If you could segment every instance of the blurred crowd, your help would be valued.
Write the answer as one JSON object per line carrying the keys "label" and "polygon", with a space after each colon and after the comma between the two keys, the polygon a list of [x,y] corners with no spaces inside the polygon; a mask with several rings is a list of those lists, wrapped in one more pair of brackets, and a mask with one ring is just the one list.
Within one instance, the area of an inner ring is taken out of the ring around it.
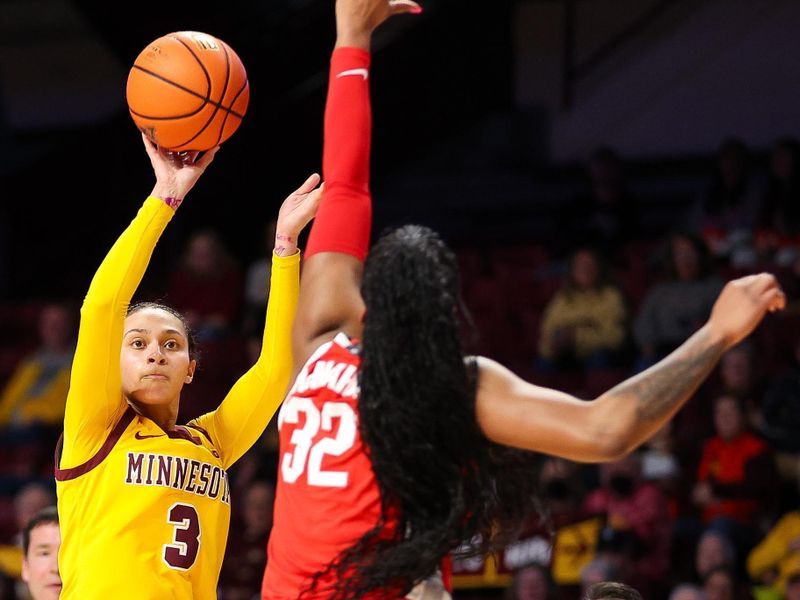
{"label": "blurred crowd", "polygon": [[[734,138],[722,142],[695,202],[660,228],[647,219],[647,201],[631,192],[624,161],[613,148],[599,148],[586,163],[586,191],[563,204],[555,218],[558,226],[552,235],[487,248],[465,245],[455,248],[462,268],[465,300],[478,334],[469,350],[496,358],[532,382],[561,389],[588,400],[664,357],[703,323],[725,280],[764,270],[777,275],[790,301],[785,313],[769,316],[750,338],[724,355],[716,371],[668,426],[635,454],[601,467],[542,457],[539,470],[530,474],[539,482],[542,512],[525,525],[518,539],[495,557],[453,555],[448,568],[458,598],[480,597],[569,600],[598,581],[615,580],[634,586],[648,599],[800,600],[800,144],[787,137],[776,141],[763,164],[756,164],[745,144]],[[0,306],[0,598],[27,598],[19,580],[22,562],[21,533],[34,513],[54,503],[53,450],[61,428],[77,327],[79,299],[48,301],[32,299]],[[200,343],[199,376],[204,384],[185,388],[179,421],[183,422],[213,409],[259,354],[268,284],[274,223],[265,224],[263,255],[248,263],[234,257],[217,231],[193,232],[167,283],[152,296],[184,312]],[[254,448],[231,469],[233,520],[218,593],[221,600],[248,600],[258,597],[270,530],[277,461],[277,436],[273,422]]]}

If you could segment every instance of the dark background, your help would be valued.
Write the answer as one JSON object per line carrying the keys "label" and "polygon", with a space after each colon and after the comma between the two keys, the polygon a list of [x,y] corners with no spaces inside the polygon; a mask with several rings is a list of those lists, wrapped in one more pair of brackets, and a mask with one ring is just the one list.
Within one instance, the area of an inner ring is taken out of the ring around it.
{"label": "dark background", "polygon": [[[247,68],[251,89],[250,107],[241,127],[226,144],[163,238],[145,284],[156,285],[177,255],[188,233],[202,226],[214,225],[240,260],[247,261],[264,251],[264,224],[275,214],[282,199],[312,172],[321,169],[321,131],[328,58],[334,39],[332,2],[310,2],[297,6],[235,0],[211,5],[176,3],[149,4],[146,16],[120,6],[83,0],[73,3],[123,65],[130,65],[148,42],[173,30],[207,31],[232,45]],[[1,215],[8,261],[4,292],[14,298],[82,293],[99,261],[151,188],[155,178],[124,104],[124,85],[119,85],[119,110],[104,122],[87,126],[21,133],[6,132]],[[375,125],[373,163],[376,190],[386,172],[399,171],[442,138],[468,125],[488,110],[511,106],[510,3],[494,2],[491,10],[472,0],[454,2],[439,0],[427,3],[423,17],[400,17],[376,39],[373,78]],[[378,229],[382,219],[378,201]]]}

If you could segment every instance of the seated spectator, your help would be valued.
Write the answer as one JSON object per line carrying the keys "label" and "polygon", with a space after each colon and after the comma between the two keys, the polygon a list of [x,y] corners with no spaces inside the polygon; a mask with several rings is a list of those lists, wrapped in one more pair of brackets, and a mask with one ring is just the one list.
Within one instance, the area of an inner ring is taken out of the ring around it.
{"label": "seated spectator", "polygon": [[62,586],[58,563],[58,553],[61,541],[58,513],[55,506],[51,506],[42,510],[29,521],[23,531],[22,547],[23,553],[22,570],[21,575],[23,581],[27,584],[31,600],[58,600]]}
{"label": "seated spectator", "polygon": [[620,353],[626,340],[627,314],[622,294],[618,288],[610,283],[598,255],[590,249],[580,249],[573,255],[565,285],[557,292],[545,309],[539,339],[540,368],[550,369],[559,367],[600,368],[618,363]]}
{"label": "seated spectator", "polygon": [[48,304],[41,310],[38,327],[40,346],[35,352],[21,361],[0,395],[0,430],[5,430],[2,436],[8,440],[9,436],[18,437],[29,428],[40,425],[60,427],[63,422],[66,398],[74,349],[74,318],[66,304]]}
{"label": "seated spectator", "polygon": [[785,592],[790,578],[800,574],[800,509],[785,514],[750,553],[747,558],[747,571],[750,577],[755,581],[769,586],[779,593]]}
{"label": "seated spectator", "polygon": [[683,583],[675,587],[670,594],[668,600],[708,600],[703,589],[693,584]]}
{"label": "seated spectator", "polygon": [[582,600],[642,600],[642,595],[634,588],[623,583],[606,581],[590,586],[583,595]]}
{"label": "seated spectator", "polygon": [[750,156],[747,148],[741,140],[732,138],[723,141],[717,152],[714,172],[708,189],[698,200],[692,210],[689,219],[689,228],[703,237],[715,257],[730,259],[733,264],[740,265],[754,261],[754,254],[750,245],[754,229],[757,223],[760,205],[757,187],[753,183],[750,170]]}
{"label": "seated spectator", "polygon": [[514,574],[511,584],[507,590],[505,597],[508,600],[552,600],[554,596],[554,586],[548,570],[540,564],[529,564],[518,569]]}
{"label": "seated spectator", "polygon": [[24,559],[22,550],[28,525],[32,522],[41,511],[55,504],[55,496],[49,489],[38,483],[30,483],[18,491],[14,498],[14,522],[16,526],[16,532],[10,537],[0,541],[0,574],[10,579],[16,579],[20,577]]}
{"label": "seated spectator", "polygon": [[581,573],[581,597],[584,597],[590,588],[594,585],[607,581],[613,580],[619,578],[619,569],[613,562],[604,557],[598,557],[585,566]]}
{"label": "seated spectator", "polygon": [[214,231],[206,230],[195,233],[188,242],[184,256],[172,275],[167,293],[170,304],[184,314],[198,341],[223,337],[231,331],[238,317],[242,299],[242,285],[240,267],[230,255],[222,241]]}
{"label": "seated spectator", "polygon": [[716,435],[705,442],[693,495],[694,502],[702,509],[702,519],[705,524],[725,533],[732,540],[739,550],[748,551],[756,533],[754,526],[760,513],[768,507],[760,504],[774,496],[775,471],[773,458],[769,448],[762,440],[747,430],[742,403],[734,396],[726,394],[717,397],[714,402],[714,422]]}
{"label": "seated spectator", "polygon": [[798,433],[800,429],[800,339],[794,347],[792,366],[787,372],[776,377],[767,388],[762,405],[762,432],[766,440],[775,448],[777,464],[783,479],[800,483],[800,437]]}
{"label": "seated spectator", "polygon": [[708,600],[744,600],[750,598],[743,585],[737,578],[733,570],[722,567],[711,570],[703,582],[703,590]]}
{"label": "seated spectator", "polygon": [[712,529],[707,529],[699,538],[695,552],[695,568],[698,581],[703,581],[715,569],[719,568],[736,569],[736,550],[731,541],[722,533]]}
{"label": "seated spectator", "polygon": [[639,370],[650,366],[673,350],[685,339],[697,330],[707,319],[713,304],[723,286],[723,282],[711,269],[706,245],[698,238],[685,234],[677,234],[670,237],[666,265],[667,279],[651,287],[643,300],[632,330],[640,352]]}
{"label": "seated spectator", "polygon": [[766,381],[757,368],[754,347],[750,340],[746,340],[725,353],[720,360],[719,367],[719,389],[723,392],[730,394],[742,399],[744,404],[746,420],[752,430],[760,433],[763,429],[761,402],[765,391]]}
{"label": "seated spectator", "polygon": [[784,600],[800,600],[800,568],[791,574],[787,579],[785,587]]}
{"label": "seated spectator", "polygon": [[[653,588],[665,582],[669,566],[671,520],[669,516],[667,500],[659,488],[654,484],[642,481],[639,455],[631,454],[618,461],[602,465],[601,470],[602,487],[589,494],[584,503],[584,508],[588,513],[605,514],[610,529],[627,534],[633,546],[632,551],[636,574],[644,580],[643,584]],[[634,582],[618,578],[629,583]],[[650,588],[644,594],[649,595]]]}
{"label": "seated spectator", "polygon": [[[675,497],[681,473],[678,460],[672,451],[672,421],[668,421],[657,433],[646,442],[640,455],[643,480],[655,483],[669,499],[670,503],[677,502]],[[675,515],[676,507],[671,507],[671,514]]]}
{"label": "seated spectator", "polygon": [[[548,520],[556,530],[563,525],[572,524],[586,516],[582,506],[586,493],[586,483],[587,475],[583,465],[557,457],[545,457],[539,477],[539,482],[548,513]],[[541,520],[537,515],[536,520]]]}
{"label": "seated spectator", "polygon": [[800,144],[793,138],[786,137],[778,140],[772,148],[769,163],[768,178],[763,196],[756,240],[756,246],[762,259],[774,262],[779,265],[789,265],[797,258],[800,241]]}

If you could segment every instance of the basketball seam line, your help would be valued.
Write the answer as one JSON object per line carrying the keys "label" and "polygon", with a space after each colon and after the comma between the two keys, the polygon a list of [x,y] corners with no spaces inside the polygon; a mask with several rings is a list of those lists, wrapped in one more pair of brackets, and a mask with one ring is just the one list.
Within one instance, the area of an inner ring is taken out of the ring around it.
{"label": "basketball seam line", "polygon": [[[213,100],[209,97],[206,97],[188,88],[149,70],[134,64],[133,68],[141,71],[149,75],[172,85],[198,98],[202,99],[207,103],[226,111],[242,120],[243,115],[231,109],[224,106],[219,102]],[[174,116],[158,117],[152,117],[138,113],[132,110],[138,116],[155,120],[161,120],[179,118]]]}
{"label": "basketball seam line", "polygon": [[[215,102],[210,102],[215,108],[205,124],[190,138],[178,145],[182,147],[190,144],[203,134],[214,121],[219,113],[220,105]],[[186,41],[177,35],[174,39],[184,46],[189,53],[196,61],[203,71],[206,77],[208,86],[209,95],[212,87],[210,74],[205,64]],[[226,68],[225,81],[221,92],[219,96],[219,102],[224,101],[225,96],[230,78],[230,63],[228,55],[224,45],[220,39],[221,46],[225,54],[225,64]],[[216,145],[221,137],[221,131],[227,118],[227,114],[223,118],[220,127],[220,135],[217,136]]]}

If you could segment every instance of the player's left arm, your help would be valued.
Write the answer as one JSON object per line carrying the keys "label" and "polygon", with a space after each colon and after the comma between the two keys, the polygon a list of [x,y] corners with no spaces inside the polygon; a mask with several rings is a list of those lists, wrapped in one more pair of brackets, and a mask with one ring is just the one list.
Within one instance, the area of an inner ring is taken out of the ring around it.
{"label": "player's left arm", "polygon": [[284,201],[279,213],[272,262],[271,282],[261,352],[257,361],[234,385],[217,410],[195,419],[197,425],[206,429],[220,452],[222,461],[226,469],[252,446],[262,433],[284,398],[293,367],[292,342],[292,327],[295,316],[299,292],[300,254],[297,247],[297,240],[301,231],[315,215],[321,195],[320,177],[316,173]]}
{"label": "player's left arm", "polygon": [[476,397],[476,418],[484,434],[494,442],[583,462],[602,462],[615,460],[630,452],[648,439],[677,412],[714,368],[722,354],[750,334],[767,312],[781,310],[785,305],[786,297],[772,274],[761,274],[744,277],[728,283],[717,300],[707,323],[671,354],[649,369],[626,380],[592,401],[582,401],[567,394],[528,383],[497,363],[485,358],[478,358],[478,387]]}

